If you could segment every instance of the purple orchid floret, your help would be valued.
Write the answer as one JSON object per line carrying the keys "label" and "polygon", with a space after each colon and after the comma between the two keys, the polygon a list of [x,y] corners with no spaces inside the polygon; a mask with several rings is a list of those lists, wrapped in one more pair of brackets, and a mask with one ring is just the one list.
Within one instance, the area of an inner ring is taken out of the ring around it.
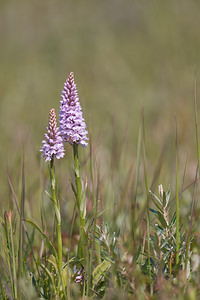
{"label": "purple orchid floret", "polygon": [[49,113],[49,125],[47,128],[47,134],[45,134],[45,140],[42,141],[43,145],[41,150],[39,151],[42,151],[42,157],[46,158],[45,159],[45,161],[52,161],[54,157],[55,158],[59,159],[64,157],[64,148],[62,139],[60,135],[59,127],[57,127],[56,117],[55,110],[52,108]]}
{"label": "purple orchid floret", "polygon": [[61,103],[59,117],[60,115],[60,131],[64,142],[68,142],[73,145],[74,143],[79,144],[84,147],[88,145],[87,140],[88,140],[87,136],[88,132],[87,133],[85,121],[82,115],[82,109],[80,105],[78,94],[74,80],[74,75],[72,71],[64,84],[64,88],[61,96],[62,100],[59,102]]}

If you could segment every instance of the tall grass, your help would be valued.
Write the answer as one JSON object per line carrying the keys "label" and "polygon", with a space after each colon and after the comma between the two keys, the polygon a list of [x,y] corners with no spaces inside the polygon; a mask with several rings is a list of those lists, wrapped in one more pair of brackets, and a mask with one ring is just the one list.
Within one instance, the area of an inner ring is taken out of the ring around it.
{"label": "tall grass", "polygon": [[[198,187],[198,171],[194,180],[189,187],[184,187],[184,178],[181,193],[178,186],[181,178],[178,165],[178,136],[176,124],[175,181],[168,183],[176,189],[174,193],[169,188],[165,189],[159,182],[159,175],[162,167],[163,151],[154,172],[149,167],[145,137],[144,112],[142,112],[142,121],[139,125],[137,151],[133,166],[129,162],[129,169],[123,168],[124,161],[123,145],[117,146],[120,154],[113,157],[111,168],[108,173],[102,175],[95,156],[94,141],[90,139],[90,149],[88,157],[79,149],[82,155],[78,155],[78,146],[73,144],[73,164],[68,154],[69,169],[73,165],[70,181],[69,197],[64,194],[64,188],[61,184],[62,180],[55,180],[54,160],[50,164],[50,175],[45,187],[44,196],[48,196],[53,204],[53,210],[43,214],[42,220],[47,228],[26,217],[27,200],[26,196],[25,165],[23,157],[21,165],[21,180],[20,205],[18,201],[17,187],[13,187],[12,181],[8,173],[8,180],[11,193],[12,203],[9,210],[1,217],[0,232],[1,243],[0,254],[1,267],[0,272],[0,299],[137,299],[196,299],[200,296],[199,269],[199,236],[195,211],[197,207]],[[58,197],[68,201],[67,208],[72,204],[71,221],[67,230],[63,200],[58,202]],[[195,95],[195,126],[197,149],[199,148],[196,99]],[[54,214],[56,222],[56,240],[50,234],[52,228]],[[191,202],[191,211],[184,211],[184,197]],[[183,173],[185,179],[186,166]],[[193,186],[193,194],[189,190]]]}

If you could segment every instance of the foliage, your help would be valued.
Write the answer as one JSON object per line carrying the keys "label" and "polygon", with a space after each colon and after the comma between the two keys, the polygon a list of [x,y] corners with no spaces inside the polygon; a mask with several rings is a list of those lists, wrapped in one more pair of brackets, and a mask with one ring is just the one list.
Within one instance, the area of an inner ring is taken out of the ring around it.
{"label": "foliage", "polygon": [[[194,73],[193,67],[199,60],[199,4],[195,1],[176,3],[172,0],[151,2],[146,0],[142,3],[131,1],[98,1],[52,3],[36,0],[30,4],[23,0],[12,4],[5,1],[1,2],[2,42],[0,57],[2,74],[0,78],[1,98],[1,146],[0,154],[2,163],[0,201],[0,299],[7,299],[192,299],[200,298],[200,273],[199,202],[199,167],[198,99],[195,82],[195,119],[191,111],[191,89]],[[74,164],[73,168],[71,146],[66,146],[66,159],[55,163],[56,184],[53,199],[48,167],[40,160],[39,148],[42,135],[41,128],[46,126],[46,111],[57,102],[56,111],[58,107],[59,91],[63,78],[73,68],[80,83],[81,98],[90,136],[89,149],[81,150],[74,149]],[[146,126],[137,123],[142,98],[144,104]],[[175,142],[172,117],[177,112],[176,147],[174,152]],[[171,188],[164,192],[160,182],[165,186],[170,183]],[[192,145],[196,134],[196,148]],[[156,191],[159,184],[159,196]],[[138,144],[136,145],[138,127]]]}

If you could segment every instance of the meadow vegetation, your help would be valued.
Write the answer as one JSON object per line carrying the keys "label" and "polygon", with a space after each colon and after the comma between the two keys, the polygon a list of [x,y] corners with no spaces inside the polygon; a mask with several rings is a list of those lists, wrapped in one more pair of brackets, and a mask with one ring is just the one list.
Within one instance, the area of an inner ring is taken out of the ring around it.
{"label": "meadow vegetation", "polygon": [[[200,98],[198,94],[200,50],[199,31],[200,5],[195,1],[132,1],[72,1],[56,3],[36,0],[32,4],[22,0],[17,2],[1,1],[0,6],[0,34],[1,38],[0,57],[1,70],[0,77],[0,135],[1,141],[0,154],[1,162],[0,183],[0,299],[192,299],[198,299],[200,295],[200,284],[199,193],[199,118]],[[65,140],[65,158],[46,160],[40,152],[50,109],[55,108],[59,127],[60,97],[64,81],[73,70],[89,138],[87,147]]]}

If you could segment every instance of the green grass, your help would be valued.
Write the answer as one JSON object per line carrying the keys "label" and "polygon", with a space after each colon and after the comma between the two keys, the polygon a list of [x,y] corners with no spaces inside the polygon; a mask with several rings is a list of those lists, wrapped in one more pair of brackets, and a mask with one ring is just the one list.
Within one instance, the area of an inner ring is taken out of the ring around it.
{"label": "green grass", "polygon": [[[123,144],[113,150],[120,152],[118,156],[113,154],[113,161],[106,174],[101,175],[96,157],[93,143],[91,141],[89,157],[83,153],[86,149],[81,149],[81,159],[78,155],[78,146],[68,148],[68,155],[62,160],[62,164],[72,170],[67,180],[71,181],[66,192],[61,179],[55,180],[56,167],[61,161],[49,165],[49,179],[45,179],[46,175],[45,164],[41,171],[42,194],[40,198],[41,204],[40,221],[31,220],[31,213],[27,210],[26,187],[25,165],[23,156],[21,162],[21,187],[18,195],[8,173],[8,181],[10,188],[12,203],[9,210],[5,210],[1,218],[1,249],[0,253],[1,265],[0,294],[2,299],[28,299],[73,299],[84,298],[91,299],[117,299],[121,297],[143,299],[177,298],[182,299],[194,299],[200,295],[200,286],[198,281],[199,271],[198,209],[197,203],[198,191],[197,187],[198,181],[197,172],[189,187],[185,186],[186,166],[184,170],[184,177],[182,181],[182,189],[178,188],[180,179],[178,164],[178,134],[176,130],[174,155],[176,163],[176,173],[174,185],[176,190],[174,197],[169,188],[166,191],[158,181],[160,171],[162,167],[160,157],[154,172],[151,186],[149,182],[150,178],[147,172],[148,159],[146,153],[145,137],[144,112],[142,112],[142,123],[139,127],[137,151],[137,158],[135,162],[135,172],[123,169],[125,156],[122,150]],[[190,201],[191,209],[187,208],[181,213],[186,201]],[[197,118],[194,126],[198,136]],[[198,166],[198,152],[196,166]],[[195,115],[197,107],[195,103]],[[190,191],[193,186],[194,192]],[[59,203],[58,198],[63,200]],[[154,188],[157,184],[158,190]]]}
{"label": "green grass", "polygon": [[[1,34],[0,61],[0,137],[1,141],[0,154],[1,163],[0,182],[0,299],[160,299],[196,299],[200,298],[199,265],[200,246],[199,233],[199,157],[199,97],[198,93],[200,50],[199,32],[200,6],[196,1],[150,1],[74,1],[51,3],[37,0],[31,3],[23,0],[13,3],[2,1],[0,5]],[[58,208],[61,219],[62,245],[59,236],[57,210],[52,203],[52,187],[49,175],[49,166],[40,157],[39,149],[47,121],[47,112],[54,106],[58,114],[60,95],[64,82],[70,71],[74,71],[79,89],[80,99],[90,136],[90,144],[86,149],[79,148],[79,165],[75,162],[72,146],[66,145],[66,158],[55,162],[56,185],[53,196],[60,201]],[[140,120],[140,107],[144,107],[143,120]],[[80,166],[80,177],[73,176]],[[176,126],[174,120],[176,114]]]}

